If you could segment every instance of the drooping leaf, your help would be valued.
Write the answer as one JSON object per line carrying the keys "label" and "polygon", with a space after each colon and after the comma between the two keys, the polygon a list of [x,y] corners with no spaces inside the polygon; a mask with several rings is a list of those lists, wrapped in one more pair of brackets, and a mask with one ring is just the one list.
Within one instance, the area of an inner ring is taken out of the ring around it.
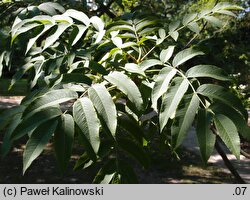
{"label": "drooping leaf", "polygon": [[75,19],[81,22],[86,26],[88,27],[90,23],[90,20],[87,15],[82,12],[72,9],[68,9],[63,15],[65,15]]}
{"label": "drooping leaf", "polygon": [[53,119],[49,121],[43,124],[42,124],[37,128],[29,139],[26,145],[23,156],[23,175],[25,172],[35,159],[41,154],[44,149],[46,145],[49,141],[56,128],[58,122],[54,119]]}
{"label": "drooping leaf", "polygon": [[189,83],[187,79],[180,78],[176,78],[174,81],[174,85],[170,87],[169,91],[162,97],[162,103],[159,118],[160,127],[160,131],[162,132],[169,119],[174,115],[179,104],[183,97],[189,86]]}
{"label": "drooping leaf", "polygon": [[240,100],[233,94],[230,92],[225,88],[221,86],[213,84],[203,84],[197,89],[197,93],[209,97],[209,98],[219,100],[224,103],[228,105],[233,107],[241,113],[245,118],[246,120],[248,117],[248,115]]}
{"label": "drooping leaf", "polygon": [[98,151],[100,144],[99,132],[100,126],[100,122],[97,116],[97,114],[91,101],[86,97],[84,97],[79,99],[74,103],[73,108],[73,114],[74,120],[80,129],[84,140],[85,146],[86,151],[88,152],[88,156],[93,160],[95,161],[96,159],[96,155]]}
{"label": "drooping leaf", "polygon": [[24,112],[24,116],[27,118],[40,111],[45,108],[60,104],[61,103],[66,102],[73,99],[77,99],[78,98],[78,94],[75,91],[67,89],[59,89],[57,90],[52,90],[44,94],[43,96],[39,97],[32,102],[25,110]]}
{"label": "drooping leaf", "polygon": [[160,58],[161,62],[165,63],[168,62],[168,61],[171,57],[174,51],[175,46],[170,46],[166,49],[162,50],[160,54]]}
{"label": "drooping leaf", "polygon": [[146,168],[148,168],[150,163],[149,157],[148,156],[144,150],[143,147],[131,140],[132,139],[126,138],[119,138],[118,141],[119,148],[120,147],[128,153],[133,157],[135,158],[137,162],[138,162],[143,166]]}
{"label": "drooping leaf", "polygon": [[192,96],[185,98],[183,103],[184,105],[184,107],[177,111],[175,117],[174,123],[171,128],[172,142],[172,146],[175,148],[179,147],[186,136],[193,122],[197,111],[199,106],[199,98],[195,92]]}
{"label": "drooping leaf", "polygon": [[96,30],[100,32],[104,30],[104,26],[105,26],[103,21],[101,20],[102,19],[96,16],[94,16],[90,18],[90,22],[92,23]]}
{"label": "drooping leaf", "polygon": [[218,102],[213,103],[215,104],[211,104],[211,106],[209,107],[214,113],[218,114],[222,114],[226,116],[231,119],[237,128],[239,132],[246,140],[250,141],[250,128],[247,124],[247,122],[244,118],[244,116],[237,111],[232,107]]}
{"label": "drooping leaf", "polygon": [[182,64],[192,58],[198,55],[204,55],[204,53],[200,51],[198,51],[192,48],[187,48],[189,49],[182,50],[181,52],[177,53],[178,54],[174,57],[172,65],[175,67],[176,67]]}
{"label": "drooping leaf", "polygon": [[207,162],[213,151],[215,143],[216,137],[213,133],[210,128],[211,124],[212,115],[211,113],[204,109],[199,109],[198,115],[197,118],[197,122],[196,133],[200,150],[201,156],[205,164]]}
{"label": "drooping leaf", "polygon": [[77,34],[73,40],[72,42],[72,46],[74,46],[81,38],[86,31],[88,27],[83,25],[76,25],[76,26],[78,30]]}
{"label": "drooping leaf", "polygon": [[106,86],[104,86],[100,84],[96,84],[94,85],[88,89],[88,93],[89,97],[93,103],[98,113],[102,118],[106,124],[106,125],[114,138],[115,137],[117,124],[117,113],[116,108],[111,96],[105,87]]}
{"label": "drooping leaf", "polygon": [[63,114],[58,124],[57,128],[55,132],[54,139],[54,145],[57,161],[62,172],[63,173],[66,171],[68,166],[71,155],[74,137],[74,120],[72,116],[68,114]]}
{"label": "drooping leaf", "polygon": [[109,75],[104,77],[106,80],[113,84],[126,95],[127,95],[128,99],[133,103],[138,111],[142,111],[144,108],[143,104],[143,100],[140,92],[138,88],[134,82],[126,75],[121,72],[111,72]]}
{"label": "drooping leaf", "polygon": [[7,155],[11,148],[13,141],[11,140],[11,136],[16,127],[18,126],[21,121],[22,113],[18,113],[14,115],[13,115],[11,120],[10,123],[10,124],[7,128],[4,134],[2,146],[1,144],[1,157],[3,158]]}
{"label": "drooping leaf", "polygon": [[27,53],[35,43],[37,41],[40,36],[41,36],[55,25],[53,24],[45,24],[43,30],[33,38],[30,39],[27,45],[27,46],[25,54],[27,54]]}
{"label": "drooping leaf", "polygon": [[222,140],[229,149],[236,157],[238,160],[240,157],[240,139],[238,134],[237,129],[235,125],[229,118],[224,115],[220,114],[216,114],[214,118],[215,125],[217,130],[218,134]]}
{"label": "drooping leaf", "polygon": [[144,135],[142,130],[141,128],[132,117],[130,117],[124,113],[120,112],[119,113],[118,122],[119,127],[125,130],[133,136],[134,136],[135,139],[139,142],[141,142]]}
{"label": "drooping leaf", "polygon": [[223,69],[217,67],[212,65],[197,65],[191,68],[186,72],[186,76],[189,78],[191,78],[196,77],[194,78],[201,77],[210,77],[219,80],[226,81],[230,81],[231,79],[226,74]]}
{"label": "drooping leaf", "polygon": [[32,133],[36,128],[42,124],[43,124],[52,119],[57,117],[62,114],[61,110],[57,107],[50,107],[46,109],[35,113],[35,114],[30,117],[25,117],[23,118],[21,123],[16,127],[11,136],[11,140],[16,140],[29,133]]}
{"label": "drooping leaf", "polygon": [[60,11],[62,13],[66,12],[65,11],[64,6],[63,8],[60,4],[52,2],[45,2],[47,3],[43,3],[38,6],[38,9],[50,15],[55,15],[58,13],[56,12],[57,10]]}
{"label": "drooping leaf", "polygon": [[13,118],[15,115],[20,114],[25,110],[25,106],[21,105],[19,106],[13,107],[6,110],[0,112],[0,130],[4,129],[9,123]]}
{"label": "drooping leaf", "polygon": [[66,23],[59,23],[55,32],[54,34],[53,32],[53,34],[46,38],[44,48],[43,46],[43,50],[44,50],[49,47],[57,41],[60,36],[70,25],[71,24]]}
{"label": "drooping leaf", "polygon": [[153,109],[158,110],[157,107],[157,102],[160,97],[168,90],[169,84],[172,79],[175,75],[177,71],[176,69],[169,67],[164,67],[157,76],[156,81],[152,90],[152,108],[155,108]]}

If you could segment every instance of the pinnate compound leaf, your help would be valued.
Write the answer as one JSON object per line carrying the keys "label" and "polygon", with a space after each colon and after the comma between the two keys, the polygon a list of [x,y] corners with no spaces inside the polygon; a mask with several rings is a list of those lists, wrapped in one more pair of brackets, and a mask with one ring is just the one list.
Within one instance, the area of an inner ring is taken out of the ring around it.
{"label": "pinnate compound leaf", "polygon": [[84,97],[79,99],[74,103],[73,108],[73,114],[74,120],[80,129],[83,140],[84,140],[85,148],[90,158],[91,159],[95,161],[96,159],[96,155],[98,151],[100,144],[99,132],[100,126],[100,122],[97,116],[97,114],[91,101],[91,100],[86,97]]}
{"label": "pinnate compound leaf", "polygon": [[177,72],[177,70],[173,68],[169,67],[164,67],[160,72],[157,77],[153,88],[152,91],[152,109],[153,107],[156,111],[157,109],[157,102],[160,97],[168,90],[170,82]]}
{"label": "pinnate compound leaf", "polygon": [[78,94],[75,91],[67,89],[59,89],[57,90],[52,90],[44,94],[43,96],[39,97],[32,102],[25,110],[24,112],[24,116],[27,118],[40,111],[48,107],[54,106],[64,102],[66,102],[70,100],[76,99],[78,98]]}
{"label": "pinnate compound leaf", "polygon": [[215,143],[216,137],[213,133],[210,128],[211,124],[212,114],[206,110],[204,109],[199,109],[197,118],[197,122],[196,133],[200,150],[201,156],[205,164],[207,162],[213,151]]}
{"label": "pinnate compound leaf", "polygon": [[105,79],[114,85],[126,95],[127,95],[128,99],[133,103],[138,111],[143,111],[144,108],[142,96],[137,86],[136,85],[128,76],[121,72],[111,72],[109,75],[104,77]]}
{"label": "pinnate compound leaf", "polygon": [[110,132],[115,139],[116,130],[117,126],[117,113],[116,108],[111,96],[105,87],[106,86],[104,86],[100,84],[96,84],[94,85],[88,89],[88,94],[90,99],[93,103],[95,108],[96,108],[97,112],[101,117],[104,121]]}
{"label": "pinnate compound leaf", "polygon": [[217,130],[218,134],[222,140],[229,149],[236,157],[238,159],[240,159],[240,139],[238,134],[237,129],[235,125],[227,116],[220,114],[216,114],[214,118],[215,125]]}
{"label": "pinnate compound leaf", "polygon": [[231,80],[224,71],[224,70],[218,67],[211,65],[197,65],[191,68],[186,72],[186,76],[189,78],[191,78],[196,77],[194,78],[203,77],[210,77],[219,80],[225,81],[229,81]]}
{"label": "pinnate compound leaf", "polygon": [[160,127],[160,131],[162,132],[168,121],[175,113],[178,106],[183,97],[189,86],[189,83],[187,79],[184,79],[179,77],[174,79],[174,85],[170,87],[169,91],[162,97],[162,103],[159,118]]}
{"label": "pinnate compound leaf", "polygon": [[183,100],[184,107],[178,110],[177,111],[175,116],[174,123],[171,128],[172,141],[172,145],[175,149],[180,146],[183,141],[185,138],[193,122],[197,111],[199,106],[199,98],[197,94],[195,92],[192,96],[184,97],[184,102]]}
{"label": "pinnate compound leaf", "polygon": [[200,51],[198,51],[192,48],[187,48],[189,49],[182,50],[181,52],[177,53],[178,54],[174,57],[172,65],[175,67],[179,66],[180,65],[194,57],[200,55],[204,55],[204,53]]}
{"label": "pinnate compound leaf", "polygon": [[62,173],[64,173],[67,169],[71,155],[74,137],[74,120],[72,116],[68,114],[62,114],[60,119],[54,136],[54,144],[55,152],[57,160],[58,163]]}
{"label": "pinnate compound leaf", "polygon": [[44,149],[46,145],[49,141],[51,137],[55,130],[58,123],[57,120],[53,119],[41,125],[38,127],[37,127],[29,139],[26,145],[23,156],[23,175],[25,172],[35,159],[41,154]]}

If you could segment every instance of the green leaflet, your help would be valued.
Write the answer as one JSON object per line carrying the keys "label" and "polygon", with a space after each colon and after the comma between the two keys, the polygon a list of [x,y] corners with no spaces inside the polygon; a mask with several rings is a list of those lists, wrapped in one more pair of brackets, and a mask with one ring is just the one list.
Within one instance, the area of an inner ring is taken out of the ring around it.
{"label": "green leaflet", "polygon": [[119,113],[118,121],[119,127],[125,130],[133,136],[139,142],[141,142],[144,135],[143,130],[141,128],[131,116],[130,118],[127,114],[120,112]]}
{"label": "green leaflet", "polygon": [[86,31],[88,27],[83,25],[76,25],[77,33],[74,35],[73,34],[72,32],[72,36],[75,36],[73,37],[75,38],[70,38],[71,40],[72,47],[73,46],[81,39],[83,35]]}
{"label": "green leaflet", "polygon": [[204,17],[206,20],[208,22],[212,25],[216,27],[222,27],[223,26],[223,22],[217,18],[213,16],[204,16]]}
{"label": "green leaflet", "polygon": [[117,123],[117,113],[116,108],[111,96],[105,87],[106,86],[104,86],[100,84],[96,84],[94,85],[88,89],[88,94],[90,99],[93,103],[94,107],[96,108],[97,112],[101,117],[104,121],[110,132],[114,138],[115,138]]}
{"label": "green leaflet", "polygon": [[54,145],[57,161],[62,172],[63,173],[66,171],[68,166],[71,155],[72,148],[73,144],[74,136],[74,120],[72,116],[68,114],[63,114],[60,119],[54,136]]}
{"label": "green leaflet", "polygon": [[143,69],[140,68],[139,65],[132,63],[127,63],[126,65],[125,63],[125,68],[124,69],[128,72],[134,73],[140,75],[144,76],[145,78],[146,76],[143,70]]}
{"label": "green leaflet", "polygon": [[51,35],[46,38],[45,43],[43,49],[44,50],[52,45],[57,41],[60,36],[67,28],[71,26],[71,24],[65,23],[59,23],[57,26],[57,28],[55,32]]}
{"label": "green leaflet", "polygon": [[225,81],[229,81],[231,80],[229,76],[228,77],[224,70],[215,66],[211,65],[197,65],[191,68],[186,72],[186,76],[189,78],[191,78],[196,77],[194,78],[203,77],[210,77],[219,80]]}
{"label": "green leaflet", "polygon": [[199,98],[197,94],[195,92],[192,96],[184,97],[184,103],[183,101],[184,107],[176,111],[176,115],[174,121],[174,123],[171,128],[172,141],[172,145],[175,149],[180,146],[182,142],[186,136],[193,122],[197,111],[199,106]]}
{"label": "green leaflet", "polygon": [[233,94],[229,91],[223,87],[218,85],[212,84],[203,84],[197,89],[197,93],[208,97],[212,99],[220,100],[222,102],[228,105],[233,107],[241,113],[245,118],[246,120],[248,117],[248,115],[240,100]]}
{"label": "green leaflet", "polygon": [[94,16],[90,18],[90,22],[92,23],[96,30],[100,32],[104,30],[104,25],[105,27],[104,23],[101,18],[97,17],[98,16]]}
{"label": "green leaflet", "polygon": [[201,156],[205,164],[207,162],[213,151],[215,143],[216,137],[213,133],[210,128],[211,124],[212,114],[206,110],[204,109],[199,109],[198,115],[197,118],[197,122],[196,133],[200,150]]}
{"label": "green leaflet", "polygon": [[56,11],[58,10],[59,12],[64,13],[65,11],[64,6],[63,8],[60,4],[52,2],[45,2],[47,3],[43,3],[38,6],[38,9],[50,15],[56,15],[57,13]]}
{"label": "green leaflet", "polygon": [[49,107],[60,104],[61,103],[66,102],[73,99],[77,99],[78,98],[78,94],[75,91],[67,89],[59,89],[57,90],[52,90],[44,94],[43,96],[39,97],[32,102],[25,110],[24,113],[24,117],[28,118],[37,112],[38,112],[48,107]]}
{"label": "green leaflet", "polygon": [[23,175],[25,172],[32,163],[42,152],[46,145],[49,141],[56,128],[58,122],[54,119],[51,120],[41,125],[38,127],[37,127],[29,139],[26,145],[23,156]]}
{"label": "green leaflet", "polygon": [[169,90],[162,98],[162,103],[160,112],[159,116],[160,130],[162,132],[169,119],[172,118],[175,113],[178,106],[183,97],[189,86],[189,83],[187,79],[179,78],[175,78],[174,81],[175,85],[171,86]]}
{"label": "green leaflet", "polygon": [[14,115],[13,115],[9,126],[7,128],[4,134],[2,146],[1,144],[1,157],[3,158],[7,155],[11,148],[11,146],[13,142],[11,139],[11,136],[16,127],[18,126],[21,121],[22,113],[18,113]]}
{"label": "green leaflet", "polygon": [[229,149],[236,157],[238,159],[240,159],[240,139],[238,134],[237,129],[233,122],[227,117],[224,115],[220,114],[216,114],[214,117],[214,120],[215,124],[218,134],[222,140]]}
{"label": "green leaflet", "polygon": [[131,165],[124,161],[120,159],[118,161],[118,170],[121,175],[121,177],[122,183],[127,184],[134,184],[138,183],[138,179],[136,174],[134,170]]}
{"label": "green leaflet", "polygon": [[192,22],[188,24],[187,27],[188,28],[192,31],[196,33],[197,35],[199,33],[201,29],[198,24],[199,23],[193,22]]}
{"label": "green leaflet", "polygon": [[43,30],[33,38],[30,39],[27,45],[26,51],[25,54],[29,53],[28,52],[35,43],[39,37],[50,29],[55,25],[53,24],[45,24]]}
{"label": "green leaflet", "polygon": [[178,53],[177,54],[174,58],[172,64],[175,68],[176,67],[182,64],[188,60],[189,60],[194,57],[200,55],[204,55],[204,53],[200,51],[195,50],[191,48],[187,48],[189,49],[186,49]]}
{"label": "green leaflet", "polygon": [[160,58],[161,62],[165,63],[168,62],[168,61],[171,57],[174,51],[175,46],[170,46],[166,49],[163,49],[160,54]]}
{"label": "green leaflet", "polygon": [[81,131],[82,138],[83,138],[86,150],[90,158],[95,161],[96,159],[96,155],[98,151],[100,144],[99,132],[100,126],[100,122],[97,116],[97,114],[91,101],[86,97],[84,97],[79,99],[74,103],[73,108],[73,114],[74,120],[80,129]]}
{"label": "green leaflet", "polygon": [[163,68],[162,68],[157,77],[154,85],[152,91],[152,97],[151,95],[152,103],[152,109],[153,107],[156,111],[158,110],[157,106],[157,102],[160,97],[168,90],[170,82],[177,72],[177,70],[173,68],[169,67],[165,67]]}
{"label": "green leaflet", "polygon": [[90,20],[87,15],[82,12],[72,9],[68,9],[63,15],[65,15],[75,19],[81,22],[86,26],[88,27],[90,23]]}
{"label": "green leaflet", "polygon": [[222,114],[226,116],[232,120],[237,128],[239,132],[246,140],[250,141],[250,128],[247,124],[247,122],[244,118],[242,114],[241,114],[233,108],[230,106],[217,102],[213,104],[209,107],[209,108],[214,112],[217,114]]}
{"label": "green leaflet", "polygon": [[[97,184],[101,183],[105,184],[106,182],[106,184],[110,182],[112,178],[116,171],[117,166],[116,165],[116,159],[112,158],[114,159],[109,159],[104,165],[98,172],[93,181],[93,183]],[[109,178],[106,176],[109,175]]]}
{"label": "green leaflet", "polygon": [[119,138],[117,142],[118,142],[118,146],[120,147],[136,159],[140,164],[146,168],[148,168],[150,163],[149,157],[148,156],[144,150],[142,146],[136,143],[130,139],[126,138]]}
{"label": "green leaflet", "polygon": [[10,108],[8,109],[0,112],[0,130],[4,129],[15,116],[16,115],[21,113],[25,110],[25,106],[21,105],[16,107]]}
{"label": "green leaflet", "polygon": [[142,96],[138,88],[134,82],[126,75],[120,72],[111,72],[109,75],[104,77],[106,80],[113,84],[126,95],[127,95],[128,98],[138,111],[143,111],[143,109],[144,109]]}
{"label": "green leaflet", "polygon": [[192,14],[187,14],[183,17],[182,24],[185,25],[189,24],[191,22],[197,17],[197,13],[190,13]]}
{"label": "green leaflet", "polygon": [[162,65],[162,62],[160,60],[154,59],[150,59],[146,60],[142,62],[139,64],[142,71],[143,70],[144,71],[152,67],[152,66],[161,65]]}
{"label": "green leaflet", "polygon": [[39,111],[41,112],[37,112],[31,117],[24,117],[19,125],[16,127],[11,136],[11,140],[16,140],[29,133],[31,133],[39,126],[44,123],[45,123],[50,120],[57,117],[62,114],[60,108],[56,107],[50,107],[45,110]]}

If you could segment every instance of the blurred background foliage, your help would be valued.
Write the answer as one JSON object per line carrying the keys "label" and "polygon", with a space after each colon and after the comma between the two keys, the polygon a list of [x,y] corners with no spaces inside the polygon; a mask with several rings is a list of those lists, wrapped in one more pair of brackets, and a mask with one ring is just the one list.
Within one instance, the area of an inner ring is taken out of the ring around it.
{"label": "blurred background foliage", "polygon": [[[207,55],[203,61],[224,68],[231,76],[235,77],[234,81],[230,87],[242,100],[245,106],[249,108],[250,76],[250,5],[250,1],[238,0],[231,0],[229,1],[245,8],[236,18],[225,24],[219,30],[215,30],[212,26],[210,27],[204,22],[204,29],[198,34],[187,33],[179,39],[179,49],[189,46],[197,46],[204,51]],[[213,7],[216,3],[224,1],[216,0],[67,0],[53,0],[67,8],[73,8],[85,12],[88,16],[96,15],[101,16],[106,23],[112,18],[130,13],[137,12],[145,14],[149,13],[153,13],[166,22],[176,20],[183,16],[187,13],[200,11],[201,9]],[[22,66],[25,62],[25,56],[20,47],[24,46],[26,40],[22,38],[18,40],[12,48],[15,48],[15,54],[10,55],[10,30],[16,15],[28,6],[35,6],[47,1],[33,0],[2,0],[0,3],[0,77],[7,79],[11,78],[18,68]],[[35,9],[26,13],[30,15],[36,15]]]}

